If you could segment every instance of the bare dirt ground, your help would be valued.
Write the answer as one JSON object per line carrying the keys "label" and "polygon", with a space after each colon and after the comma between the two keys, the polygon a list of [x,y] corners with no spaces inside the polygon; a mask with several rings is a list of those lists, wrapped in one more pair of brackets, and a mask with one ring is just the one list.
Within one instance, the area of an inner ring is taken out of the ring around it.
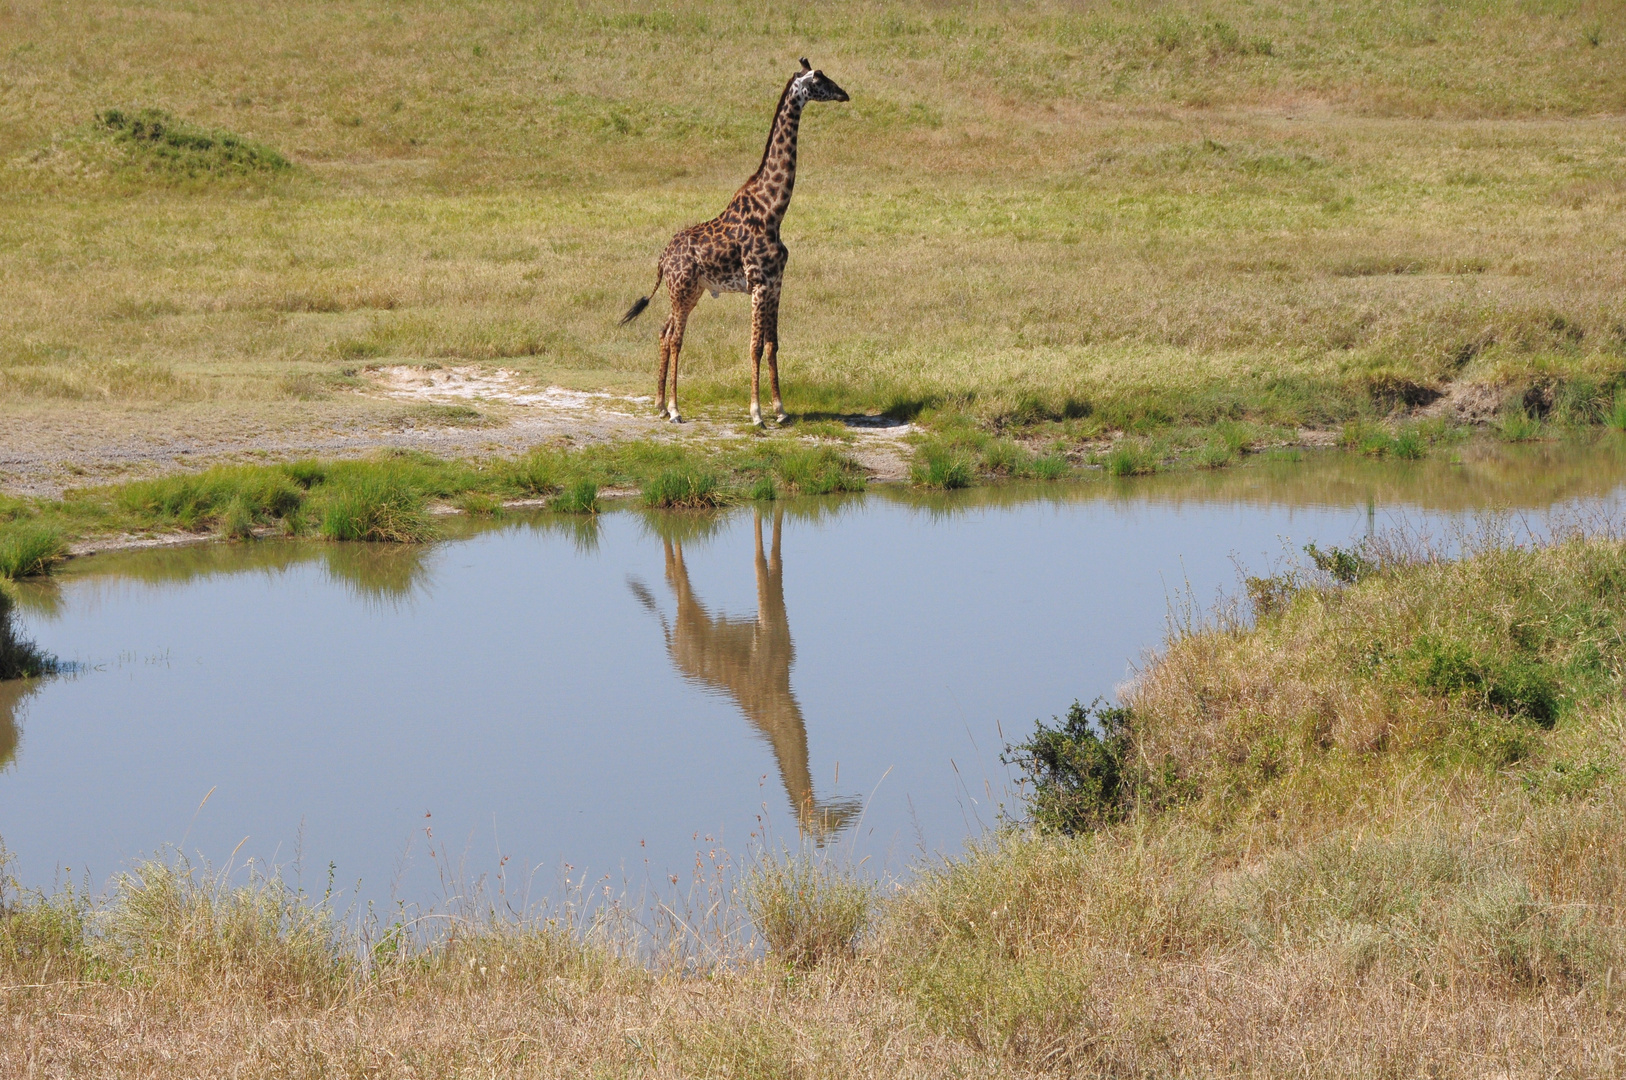
{"label": "bare dirt ground", "polygon": [[[7,406],[0,418],[0,491],[15,495],[57,496],[66,488],[236,462],[291,459],[304,456],[355,457],[385,447],[419,450],[441,456],[506,456],[546,443],[590,443],[635,439],[712,440],[744,437],[741,424],[705,416],[675,426],[655,416],[651,399],[527,384],[516,372],[465,367],[431,369],[396,365],[369,372],[367,388],[312,402],[211,402],[153,405],[94,402],[55,402]],[[880,417],[844,418],[853,440],[848,449],[876,481],[907,477],[907,450],[901,439],[911,426]]]}

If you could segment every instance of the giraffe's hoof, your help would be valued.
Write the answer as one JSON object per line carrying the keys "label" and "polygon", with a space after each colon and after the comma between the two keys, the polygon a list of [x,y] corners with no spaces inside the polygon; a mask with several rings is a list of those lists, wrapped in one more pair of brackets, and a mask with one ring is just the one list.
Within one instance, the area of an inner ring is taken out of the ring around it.
{"label": "giraffe's hoof", "polygon": [[789,423],[790,419],[789,415],[782,411],[776,414],[776,423],[782,426]]}
{"label": "giraffe's hoof", "polygon": [[672,424],[680,424],[684,422],[680,414],[674,411],[669,414],[669,419]]}

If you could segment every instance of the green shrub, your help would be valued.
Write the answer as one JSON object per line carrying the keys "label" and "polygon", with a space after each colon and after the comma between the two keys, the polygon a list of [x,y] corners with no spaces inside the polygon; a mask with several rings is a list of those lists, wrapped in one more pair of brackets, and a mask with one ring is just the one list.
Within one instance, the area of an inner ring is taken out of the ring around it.
{"label": "green shrub", "polygon": [[752,867],[745,883],[744,898],[750,919],[765,941],[770,953],[797,968],[811,968],[826,960],[851,955],[857,939],[867,925],[876,902],[875,887],[854,873],[838,870],[828,862],[804,855],[779,858],[765,857]]}
{"label": "green shrub", "polygon": [[1343,584],[1352,584],[1371,572],[1375,568],[1371,560],[1357,550],[1340,548],[1333,545],[1324,551],[1311,542],[1303,548],[1317,568]]}
{"label": "green shrub", "polygon": [[1086,708],[1076,701],[1054,728],[1038,722],[1028,741],[1007,746],[1000,760],[1018,768],[1030,789],[1029,806],[1033,822],[1042,831],[1072,835],[1120,819],[1128,809],[1131,793],[1127,773],[1132,744],[1133,715],[1127,708],[1103,706],[1099,698]]}
{"label": "green shrub", "polygon": [[52,565],[67,556],[67,546],[59,529],[27,519],[0,525],[0,577],[15,579],[49,572]]}
{"label": "green shrub", "polygon": [[1547,665],[1530,658],[1497,659],[1478,654],[1465,642],[1448,640],[1432,635],[1422,635],[1409,650],[1411,680],[1420,688],[1442,694],[1467,694],[1510,717],[1529,720],[1544,728],[1550,728],[1555,724],[1561,703],[1558,680]]}

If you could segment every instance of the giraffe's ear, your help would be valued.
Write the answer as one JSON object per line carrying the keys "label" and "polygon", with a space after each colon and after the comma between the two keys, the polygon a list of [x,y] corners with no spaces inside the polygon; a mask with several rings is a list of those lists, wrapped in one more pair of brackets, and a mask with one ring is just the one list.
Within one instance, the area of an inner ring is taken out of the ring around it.
{"label": "giraffe's ear", "polygon": [[804,57],[799,60],[803,71],[805,72],[811,70],[811,66],[808,59]]}

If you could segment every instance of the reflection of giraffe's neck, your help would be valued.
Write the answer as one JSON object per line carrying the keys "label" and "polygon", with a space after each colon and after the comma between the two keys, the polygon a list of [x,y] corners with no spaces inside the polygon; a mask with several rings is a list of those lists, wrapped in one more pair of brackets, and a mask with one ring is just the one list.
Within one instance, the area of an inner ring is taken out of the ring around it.
{"label": "reflection of giraffe's neck", "polygon": [[830,814],[816,802],[811,776],[805,719],[790,685],[789,672],[795,656],[784,599],[780,545],[781,519],[776,514],[770,547],[764,551],[761,519],[757,518],[755,563],[758,607],[755,619],[731,619],[722,615],[713,616],[693,593],[679,543],[665,542],[666,575],[678,604],[677,618],[668,636],[668,649],[674,663],[681,673],[727,693],[771,744],[788,799],[800,822],[823,829]]}

